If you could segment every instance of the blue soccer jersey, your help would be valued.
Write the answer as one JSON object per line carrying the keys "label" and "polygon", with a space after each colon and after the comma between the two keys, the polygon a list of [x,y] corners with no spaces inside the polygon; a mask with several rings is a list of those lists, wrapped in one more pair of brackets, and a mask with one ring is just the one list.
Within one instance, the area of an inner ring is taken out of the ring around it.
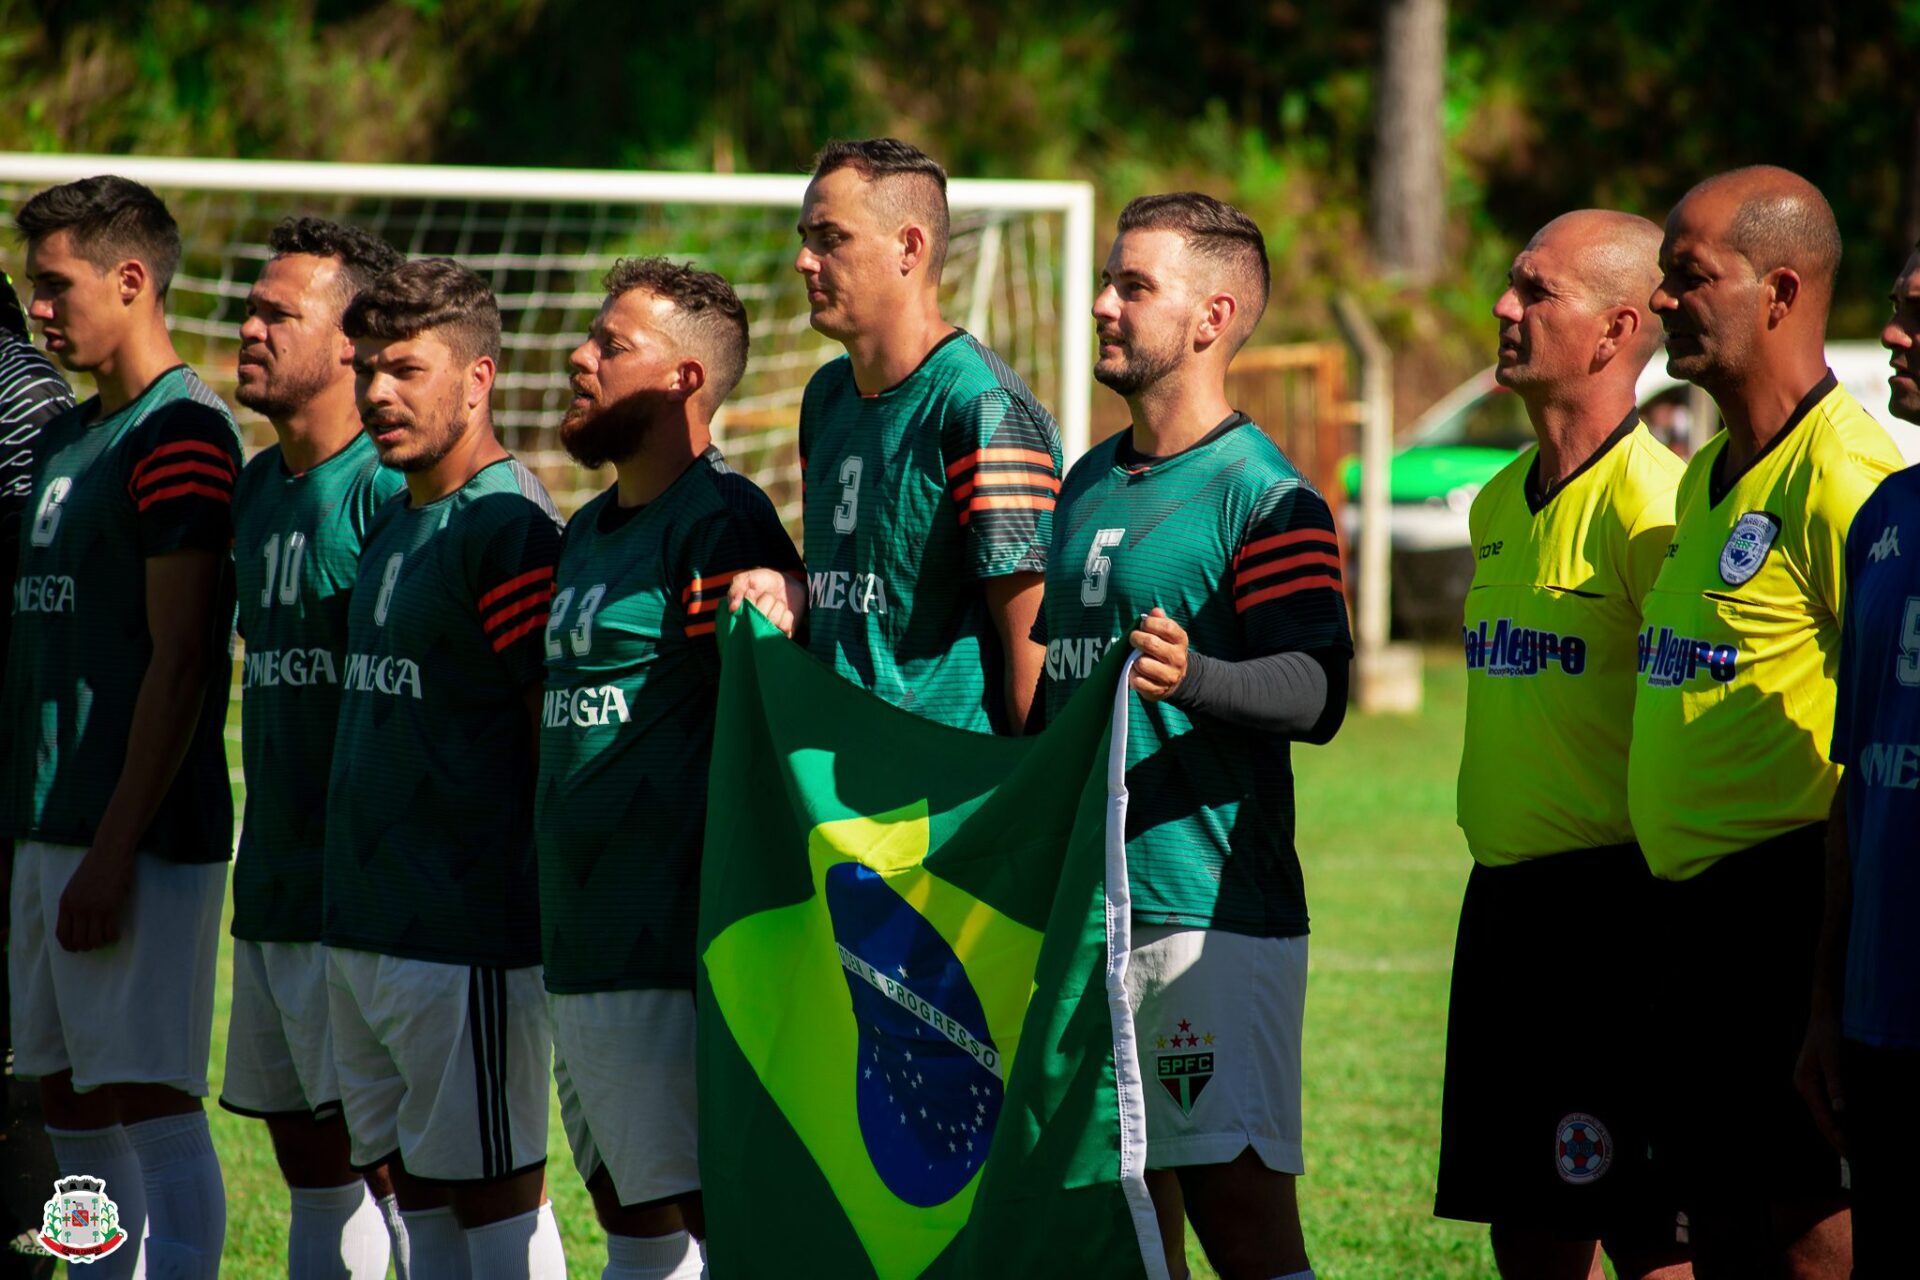
{"label": "blue soccer jersey", "polygon": [[1838,681],[1838,702],[1832,759],[1844,767],[1852,872],[1852,910],[1846,966],[1843,1029],[1847,1038],[1878,1047],[1920,1048],[1920,933],[1912,924],[1920,908],[1920,847],[1913,834],[1920,829],[1920,467],[1891,475],[1864,505],[1850,528],[1846,549],[1846,601]]}

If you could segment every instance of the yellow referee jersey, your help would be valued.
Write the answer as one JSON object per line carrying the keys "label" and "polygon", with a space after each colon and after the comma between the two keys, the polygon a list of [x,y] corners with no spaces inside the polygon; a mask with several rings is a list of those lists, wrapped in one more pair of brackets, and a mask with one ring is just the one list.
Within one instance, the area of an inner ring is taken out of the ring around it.
{"label": "yellow referee jersey", "polygon": [[1840,773],[1828,757],[1834,722],[1846,536],[1853,516],[1880,481],[1904,463],[1888,435],[1829,374],[1799,405],[1789,423],[1741,477],[1714,479],[1727,439],[1722,432],[1691,461],[1681,482],[1673,547],[1644,606],[1628,788],[1633,826],[1652,871],[1664,879],[1690,879],[1724,856],[1825,817]]}
{"label": "yellow referee jersey", "polygon": [[1598,453],[1550,494],[1529,493],[1539,450],[1527,449],[1480,490],[1470,513],[1477,565],[1465,606],[1463,637],[1468,689],[1465,738],[1458,787],[1458,819],[1477,862],[1501,866],[1558,852],[1630,842],[1627,770],[1641,605],[1666,556],[1674,525],[1675,495],[1685,465],[1648,432],[1635,413],[1624,420]]}

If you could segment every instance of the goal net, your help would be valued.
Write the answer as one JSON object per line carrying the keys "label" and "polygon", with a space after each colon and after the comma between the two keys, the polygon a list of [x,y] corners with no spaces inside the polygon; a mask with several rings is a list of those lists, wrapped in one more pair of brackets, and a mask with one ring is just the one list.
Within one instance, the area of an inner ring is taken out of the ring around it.
{"label": "goal net", "polygon": [[[797,532],[799,501],[797,418],[802,391],[811,372],[841,349],[811,330],[804,290],[792,267],[804,177],[681,174],[0,154],[0,218],[42,186],[109,171],[141,181],[165,198],[181,227],[185,251],[168,300],[180,354],[230,400],[238,335],[248,291],[267,257],[267,234],[284,215],[313,214],[363,225],[409,255],[454,256],[490,281],[502,308],[504,349],[495,397],[495,420],[508,447],[537,472],[568,514],[610,481],[610,474],[583,471],[559,450],[554,429],[568,402],[566,355],[581,341],[602,299],[601,277],[618,256],[666,255],[722,273],[732,282],[750,312],[751,352],[746,375],[714,426],[732,465],[759,481]],[[1069,460],[1086,447],[1091,352],[1092,192],[1085,183],[957,180],[949,184],[954,230],[943,278],[944,314],[997,349],[1059,418]],[[269,425],[236,405],[250,451],[272,440]],[[20,277],[18,244],[0,242],[0,258]]]}

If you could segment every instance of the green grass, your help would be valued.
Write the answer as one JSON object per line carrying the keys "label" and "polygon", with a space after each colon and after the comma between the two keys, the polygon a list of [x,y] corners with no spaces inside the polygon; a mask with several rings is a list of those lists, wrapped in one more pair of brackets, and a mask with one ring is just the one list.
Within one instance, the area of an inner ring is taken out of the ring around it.
{"label": "green grass", "polygon": [[[1436,1280],[1494,1274],[1484,1228],[1436,1220],[1429,1214],[1437,1155],[1446,1002],[1455,924],[1469,860],[1453,819],[1454,781],[1464,704],[1464,680],[1450,653],[1436,653],[1427,664],[1426,705],[1418,717],[1351,717],[1334,745],[1296,751],[1299,842],[1314,917],[1303,1067],[1307,1171],[1299,1197],[1314,1265],[1322,1280]],[[262,1125],[214,1108],[213,1131],[228,1182],[229,1228],[224,1275],[246,1280],[283,1273],[287,1203]],[[603,1240],[566,1148],[555,1106],[550,1134],[549,1184],[574,1277],[597,1277],[604,1260]],[[231,958],[224,936],[212,1062],[216,1096],[224,1057]],[[1190,1236],[1195,1276],[1213,1277]]]}

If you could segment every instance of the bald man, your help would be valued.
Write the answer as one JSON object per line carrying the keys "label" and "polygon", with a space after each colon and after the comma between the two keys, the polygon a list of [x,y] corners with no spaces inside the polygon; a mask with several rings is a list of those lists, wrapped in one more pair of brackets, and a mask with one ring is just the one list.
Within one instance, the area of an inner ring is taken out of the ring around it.
{"label": "bald man", "polygon": [[1646,300],[1658,278],[1659,228],[1629,214],[1586,209],[1554,219],[1517,256],[1492,314],[1498,323],[1497,381],[1522,398],[1538,440],[1480,490],[1469,519],[1478,558],[1463,629],[1469,696],[1457,815],[1475,861],[1463,905],[1452,986],[1436,1215],[1489,1223],[1496,1260],[1506,1278],[1587,1280],[1602,1243],[1623,1280],[1686,1275],[1672,1207],[1652,1191],[1640,1036],[1654,976],[1640,948],[1605,945],[1615,931],[1647,917],[1649,884],[1627,813],[1627,758],[1641,606],[1668,549],[1682,463],[1652,436],[1636,410],[1635,382],[1661,340]]}
{"label": "bald man", "polygon": [[1847,1216],[1839,1161],[1796,1096],[1791,1075],[1808,1016],[1820,919],[1825,821],[1841,772],[1832,760],[1846,539],[1852,519],[1882,478],[1903,464],[1890,438],[1825,368],[1824,331],[1841,242],[1829,205],[1810,183],[1782,169],[1760,166],[1720,175],[1693,188],[1668,216],[1661,251],[1662,278],[1650,301],[1666,330],[1670,371],[1712,393],[1726,427],[1692,459],[1679,488],[1673,544],[1646,603],[1629,770],[1632,825],[1657,881],[1672,1125],[1656,1142],[1663,1162],[1672,1154],[1701,1277],[1844,1277],[1848,1271]]}

